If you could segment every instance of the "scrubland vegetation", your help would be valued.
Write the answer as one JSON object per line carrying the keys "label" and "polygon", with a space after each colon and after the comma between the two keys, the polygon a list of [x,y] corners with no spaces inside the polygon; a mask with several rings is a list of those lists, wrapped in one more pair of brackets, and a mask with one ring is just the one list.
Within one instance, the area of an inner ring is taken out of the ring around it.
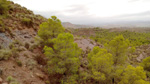
{"label": "scrubland vegetation", "polygon": [[[37,20],[36,16],[31,16],[32,12],[28,11],[29,15],[23,14],[16,14],[15,17],[19,19],[21,25],[28,28],[33,27],[37,34],[35,37],[34,41],[28,42],[30,41],[25,41],[24,43],[19,40],[13,39],[9,45],[9,47],[5,48],[1,46],[0,53],[0,61],[9,61],[9,59],[13,59],[19,68],[24,66],[24,61],[19,60],[19,56],[20,52],[25,51],[32,53],[38,53],[33,51],[37,48],[42,54],[35,56],[33,55],[34,59],[29,59],[26,65],[32,70],[36,63],[36,62],[32,60],[36,60],[39,65],[41,65],[44,73],[48,76],[48,80],[44,82],[47,84],[150,84],[150,58],[149,56],[145,58],[140,62],[137,63],[133,58],[135,58],[135,52],[139,46],[148,45],[150,44],[150,32],[145,32],[121,31],[112,31],[108,29],[95,28],[91,29],[66,29],[61,25],[61,21],[55,16],[53,16],[47,20],[40,16],[38,18],[43,20],[43,23],[40,24],[40,28],[38,30],[34,26],[38,24],[33,22]],[[14,11],[15,7],[8,5],[11,3],[5,0],[0,0],[0,32],[4,34],[7,30],[11,37],[15,36],[13,33],[13,28],[5,27],[5,24],[3,20],[5,17],[12,18],[12,16],[8,14],[8,10]],[[77,37],[85,38],[89,38],[95,41],[98,44],[100,44],[104,47],[96,46],[92,49],[88,49],[85,51],[78,47],[77,43],[74,42]],[[17,80],[11,76],[8,76],[6,80],[9,84],[20,84]],[[23,56],[29,58],[28,54],[24,52]],[[44,77],[38,74],[40,78]],[[14,21],[14,25],[18,24]],[[22,8],[19,9],[24,11]],[[30,37],[25,36],[28,38]]]}
{"label": "scrubland vegetation", "polygon": [[[47,70],[49,74],[50,79],[49,81],[50,83],[75,84],[149,84],[149,78],[148,76],[149,74],[147,62],[148,62],[148,58],[144,59],[142,63],[138,65],[135,66],[131,65],[129,61],[131,60],[128,56],[133,53],[135,52],[136,48],[135,49],[136,46],[149,44],[149,33],[140,33],[127,31],[117,32],[110,32],[105,29],[102,29],[96,28],[92,30],[96,30],[95,35],[89,37],[94,40],[104,45],[103,49],[98,46],[96,46],[90,51],[86,54],[87,62],[88,60],[87,65],[83,66],[81,62],[82,56],[83,55],[81,49],[78,48],[76,43],[74,43],[73,35],[69,33],[64,32],[64,28],[61,26],[61,22],[55,16],[51,16],[53,17],[46,22],[41,24],[38,32],[39,40],[41,44],[39,45],[43,46],[44,52],[44,53],[48,59],[47,64]],[[76,30],[72,31],[76,33]]]}
{"label": "scrubland vegetation", "polygon": [[[104,44],[109,42],[110,41],[115,37],[119,35],[122,35],[124,38],[129,40],[130,41],[130,45],[133,46],[137,46],[150,44],[150,36],[149,38],[150,34],[150,30],[148,29],[143,29],[142,31],[142,28],[140,33],[139,31],[137,32],[136,30],[138,30],[138,28],[136,29],[136,28],[132,30],[134,30],[136,31],[133,31],[122,29],[118,29],[118,31],[114,29],[115,30],[111,29],[106,29],[98,28],[94,28],[86,29],[88,28],[85,28],[81,29],[70,29],[74,35],[75,33],[77,36],[88,37],[96,41],[97,42],[101,43],[99,44]],[[84,31],[88,33],[83,33],[85,34],[81,33]]]}
{"label": "scrubland vegetation", "polygon": [[0,3],[0,15],[2,15],[6,13],[7,13],[9,8],[8,9],[9,3],[7,0],[1,0]]}

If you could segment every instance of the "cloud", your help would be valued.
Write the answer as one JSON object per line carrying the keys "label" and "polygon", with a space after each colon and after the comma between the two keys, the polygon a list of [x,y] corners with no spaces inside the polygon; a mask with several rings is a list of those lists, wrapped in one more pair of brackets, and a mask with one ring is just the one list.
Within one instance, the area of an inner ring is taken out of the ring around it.
{"label": "cloud", "polygon": [[72,14],[84,15],[82,14],[87,15],[88,13],[89,8],[84,5],[71,5],[73,6],[69,6],[68,9],[67,8],[64,12]]}
{"label": "cloud", "polygon": [[141,20],[150,20],[150,11],[146,11],[144,12],[131,14],[127,14],[114,17],[112,18],[119,18],[121,20],[127,20],[132,21],[139,20],[143,21]]}
{"label": "cloud", "polygon": [[[47,11],[41,12],[35,11],[34,13],[43,15],[44,16],[47,18],[50,18],[50,16],[55,15],[63,22],[70,22],[76,24],[81,24],[96,25],[106,24],[113,23],[118,23],[125,22],[129,21],[127,22],[140,21],[150,21],[150,11],[140,12],[142,13],[127,14],[122,15],[118,16],[110,17],[98,17],[100,18],[90,15],[88,15],[88,12],[87,14],[85,10],[85,14],[82,14],[82,12],[78,12],[79,15],[73,16],[75,15],[71,16],[71,15],[69,16],[64,14],[59,11]],[[74,11],[80,11],[82,10],[77,10],[79,9],[75,7],[71,8],[75,10],[73,11],[74,10],[67,10],[67,12],[71,12],[74,13]]]}
{"label": "cloud", "polygon": [[61,21],[66,22],[71,22],[77,24],[84,24],[88,21],[86,20],[89,20],[93,18],[94,19],[93,15],[90,15],[88,11],[90,9],[84,5],[70,5],[72,6],[67,6],[67,9],[60,11],[55,11],[57,10],[53,11],[34,11],[35,14],[42,14],[40,15],[47,17],[45,18],[50,18],[50,16],[54,15],[58,17]]}
{"label": "cloud", "polygon": [[15,2],[20,0],[11,0],[9,1],[14,1]]}
{"label": "cloud", "polygon": [[140,1],[142,0],[129,0],[129,2],[135,2]]}
{"label": "cloud", "polygon": [[129,2],[139,2],[137,1],[144,2],[149,2],[150,0],[129,0]]}
{"label": "cloud", "polygon": [[70,22],[76,24],[97,24],[95,25],[106,23],[120,22],[127,21],[133,21],[137,20],[140,21],[149,20],[150,18],[150,6],[149,4],[150,0],[43,0],[45,1],[37,0],[32,0],[29,2],[28,2],[25,0],[12,0],[15,2],[21,4],[21,5],[26,7],[31,10],[36,14],[40,14],[45,17],[49,19],[52,15],[56,15],[62,22]]}

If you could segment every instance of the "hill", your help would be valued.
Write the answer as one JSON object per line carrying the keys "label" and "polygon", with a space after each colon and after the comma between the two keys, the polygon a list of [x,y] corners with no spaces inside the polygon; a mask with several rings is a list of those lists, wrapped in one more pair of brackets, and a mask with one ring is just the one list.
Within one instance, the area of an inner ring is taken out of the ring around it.
{"label": "hill", "polygon": [[94,28],[94,26],[87,25],[83,25],[73,24],[69,22],[62,22],[62,25],[66,28],[73,28],[77,29],[78,28]]}
{"label": "hill", "polygon": [[[39,63],[35,60],[38,55],[42,55],[40,51],[32,49],[32,45],[36,44],[35,43],[34,37],[36,36],[38,28],[39,28],[39,24],[47,20],[47,19],[39,15],[34,15],[34,13],[32,11],[28,10],[24,7],[22,7],[19,5],[12,2],[10,2],[9,6],[8,4],[9,9],[6,14],[1,15],[0,18],[0,44],[1,42],[0,49],[1,47],[0,54],[0,84],[7,82],[8,82],[8,79],[13,80],[15,79],[18,82],[22,84],[45,84],[46,79],[47,81],[47,76],[45,72],[44,74],[42,67],[44,66],[37,64]],[[5,57],[6,54],[10,58],[5,58],[4,60],[3,56]]]}
{"label": "hill", "polygon": [[150,26],[149,22],[150,22],[150,21],[120,21],[121,22],[117,21],[119,22],[112,22],[99,25],[99,27],[106,28],[149,28]]}

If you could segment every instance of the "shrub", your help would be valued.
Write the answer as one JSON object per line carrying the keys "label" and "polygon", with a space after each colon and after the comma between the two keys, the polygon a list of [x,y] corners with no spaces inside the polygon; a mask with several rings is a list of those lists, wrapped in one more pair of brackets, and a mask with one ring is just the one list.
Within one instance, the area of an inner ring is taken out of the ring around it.
{"label": "shrub", "polygon": [[16,60],[17,65],[21,67],[22,66],[22,62],[20,60]]}
{"label": "shrub", "polygon": [[2,18],[0,18],[0,26],[4,25],[3,24]]}
{"label": "shrub", "polygon": [[29,18],[23,18],[22,21],[23,24],[29,27],[32,26],[33,23],[31,19]]}
{"label": "shrub", "polygon": [[8,58],[12,56],[12,52],[10,50],[6,49],[1,49],[0,52],[0,60],[8,60]]}
{"label": "shrub", "polygon": [[31,59],[30,59],[26,61],[26,66],[31,70],[36,66],[37,62],[35,60]]}
{"label": "shrub", "polygon": [[50,82],[49,81],[45,81],[45,84],[50,84]]}
{"label": "shrub", "polygon": [[147,76],[150,77],[150,57],[148,57],[144,59],[143,60],[141,64],[142,68],[143,67],[146,72]]}
{"label": "shrub", "polygon": [[5,26],[1,17],[0,18],[0,32],[5,32]]}
{"label": "shrub", "polygon": [[12,56],[15,58],[19,56],[18,49],[13,47],[11,50],[12,52]]}
{"label": "shrub", "polygon": [[39,55],[38,54],[35,58],[35,60],[39,63],[37,64],[46,65],[47,64],[45,59],[43,59],[45,58]]}
{"label": "shrub", "polygon": [[29,49],[30,46],[29,43],[26,42],[25,44],[25,48],[28,49]]}
{"label": "shrub", "polygon": [[6,31],[10,34],[11,37],[15,36],[15,34],[13,34],[12,29],[10,27],[6,27],[5,30]]}
{"label": "shrub", "polygon": [[149,69],[150,65],[150,57],[148,57],[144,59],[143,60],[141,64],[144,69],[144,70],[149,71],[150,71],[150,67]]}
{"label": "shrub", "polygon": [[0,32],[5,32],[5,29],[3,25],[1,28],[0,26]]}
{"label": "shrub", "polygon": [[21,41],[17,40],[16,40],[12,43],[15,44],[16,44],[20,46],[23,46],[23,43]]}
{"label": "shrub", "polygon": [[21,84],[18,82],[16,82],[18,81],[11,76],[8,76],[6,80],[9,84]]}
{"label": "shrub", "polygon": [[6,80],[7,80],[8,83],[11,83],[9,82],[14,81],[14,78],[12,76],[8,76]]}
{"label": "shrub", "polygon": [[29,49],[32,53],[34,49],[38,47],[38,44],[34,43],[36,44],[31,45],[31,47]]}
{"label": "shrub", "polygon": [[20,84],[17,82],[12,82],[9,84]]}
{"label": "shrub", "polygon": [[28,55],[25,53],[24,52],[24,56],[28,58]]}
{"label": "shrub", "polygon": [[11,2],[9,2],[6,0],[0,0],[0,15],[6,14],[9,9],[8,7],[10,3]]}

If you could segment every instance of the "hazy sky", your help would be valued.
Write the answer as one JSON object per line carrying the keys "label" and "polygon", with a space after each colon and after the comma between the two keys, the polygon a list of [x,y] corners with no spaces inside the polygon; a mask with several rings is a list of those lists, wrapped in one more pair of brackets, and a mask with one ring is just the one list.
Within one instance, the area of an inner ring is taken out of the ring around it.
{"label": "hazy sky", "polygon": [[148,20],[150,19],[150,0],[28,0],[11,0],[33,11],[34,13],[43,15],[44,16],[48,18],[53,15],[55,15],[63,22],[71,22],[77,24],[96,24],[108,22],[117,21],[130,21],[139,20],[143,21]]}

